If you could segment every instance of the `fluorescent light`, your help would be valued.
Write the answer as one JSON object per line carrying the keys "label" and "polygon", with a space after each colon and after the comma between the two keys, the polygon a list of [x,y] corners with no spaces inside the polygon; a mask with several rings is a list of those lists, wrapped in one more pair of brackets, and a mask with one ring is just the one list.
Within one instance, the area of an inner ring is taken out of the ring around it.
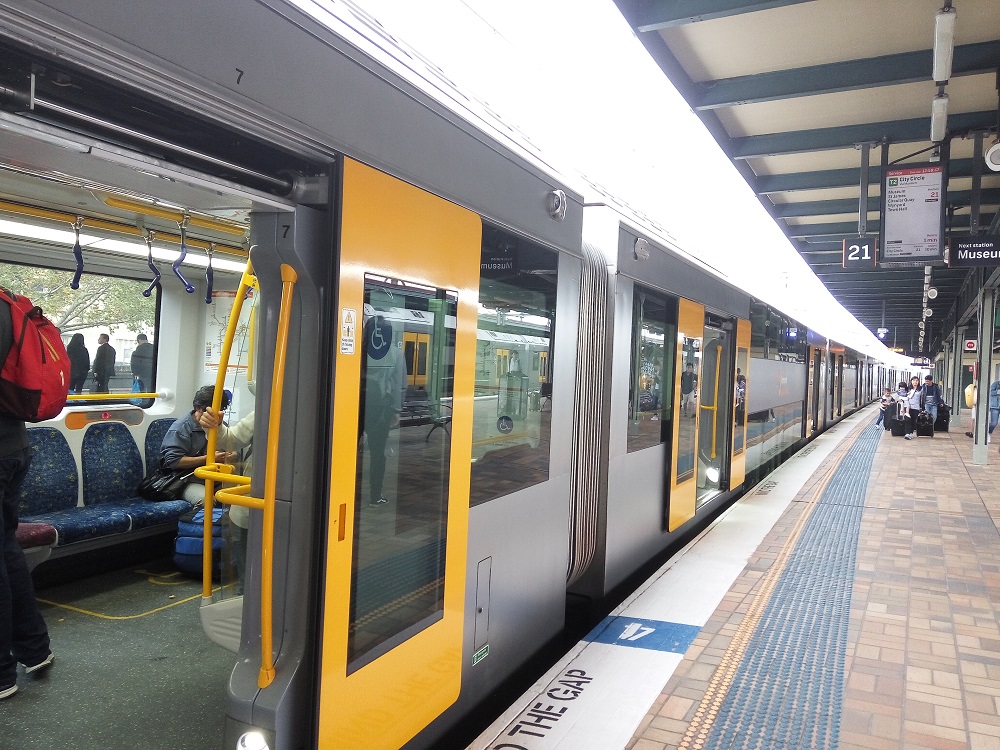
{"label": "fluorescent light", "polygon": [[948,104],[949,98],[947,94],[939,94],[932,99],[930,140],[934,142],[938,143],[944,140],[947,127]]}
{"label": "fluorescent light", "polygon": [[954,7],[940,9],[935,17],[933,60],[933,70],[932,75],[935,82],[942,83],[947,81],[951,78],[954,44],[955,25],[957,14]]}
{"label": "fluorescent light", "polygon": [[42,123],[35,122],[29,119],[6,113],[0,112],[0,130],[6,131],[40,141],[82,154],[86,154],[90,152],[91,147],[90,143],[73,139],[53,128]]}

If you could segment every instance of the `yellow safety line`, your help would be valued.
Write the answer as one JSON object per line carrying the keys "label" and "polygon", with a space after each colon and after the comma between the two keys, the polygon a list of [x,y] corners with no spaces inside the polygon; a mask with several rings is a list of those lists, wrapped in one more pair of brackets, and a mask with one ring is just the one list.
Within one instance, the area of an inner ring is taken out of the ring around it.
{"label": "yellow safety line", "polygon": [[[816,506],[818,499],[829,483],[836,469],[840,464],[839,459],[828,469],[814,489],[801,516],[797,520],[775,561],[762,578],[759,588],[716,670],[689,726],[677,750],[689,750],[703,747],[755,631],[799,537]],[[863,430],[858,430],[845,446],[845,453],[857,440]]]}
{"label": "yellow safety line", "polygon": [[[71,605],[59,603],[49,600],[38,598],[37,601],[52,606],[101,619],[119,621],[137,619],[143,617],[201,598],[201,592],[190,597],[141,613],[133,615],[123,615],[121,616],[104,614]],[[223,587],[219,587],[213,591],[219,591]]]}

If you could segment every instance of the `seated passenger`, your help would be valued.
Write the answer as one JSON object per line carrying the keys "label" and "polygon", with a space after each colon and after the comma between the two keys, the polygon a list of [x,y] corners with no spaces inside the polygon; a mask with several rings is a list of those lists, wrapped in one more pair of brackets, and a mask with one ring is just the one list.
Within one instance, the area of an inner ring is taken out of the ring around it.
{"label": "seated passenger", "polygon": [[[231,428],[222,421],[222,414],[208,406],[202,412],[198,421],[203,429],[218,428],[217,446],[224,447],[228,452],[249,447],[253,441],[255,422],[255,411],[250,412]],[[236,594],[243,595],[246,561],[247,533],[249,525],[249,509],[243,506],[231,505],[229,510],[230,528],[234,561],[238,578]],[[251,459],[248,453],[244,453],[244,460],[242,470],[243,475],[249,476],[251,469]]]}
{"label": "seated passenger", "polygon": [[[201,416],[212,403],[214,394],[214,385],[206,385],[199,389],[194,396],[192,411],[184,417],[175,421],[165,435],[161,445],[160,460],[162,466],[169,469],[191,471],[208,463],[206,452],[208,439],[199,422]],[[201,505],[204,500],[204,481],[192,475],[184,492],[184,499],[195,505]],[[234,452],[216,451],[213,462],[226,463],[236,456]],[[230,397],[228,392],[224,392],[222,400],[222,409],[228,407]]]}

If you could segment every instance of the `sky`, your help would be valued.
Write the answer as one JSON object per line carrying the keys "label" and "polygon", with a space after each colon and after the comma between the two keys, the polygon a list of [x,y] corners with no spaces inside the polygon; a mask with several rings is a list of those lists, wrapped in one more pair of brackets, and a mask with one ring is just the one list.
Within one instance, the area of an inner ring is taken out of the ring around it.
{"label": "sky", "polygon": [[[404,46],[435,65],[462,90],[470,93],[505,123],[526,134],[564,178],[589,201],[601,198],[594,184],[663,227],[684,251],[722,270],[742,288],[761,299],[771,302],[809,327],[850,346],[882,356],[888,353],[873,334],[838,304],[793,247],[702,124],[645,51],[611,0],[352,0],[290,0],[338,30],[338,18],[358,28],[358,17],[370,16]],[[415,59],[398,58],[396,68],[414,68]]]}

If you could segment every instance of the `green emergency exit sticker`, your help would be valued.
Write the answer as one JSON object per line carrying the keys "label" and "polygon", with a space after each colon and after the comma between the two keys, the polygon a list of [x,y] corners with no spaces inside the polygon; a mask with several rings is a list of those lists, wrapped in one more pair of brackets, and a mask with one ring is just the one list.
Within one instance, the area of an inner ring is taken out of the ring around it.
{"label": "green emergency exit sticker", "polygon": [[472,665],[474,666],[487,657],[489,653],[489,644],[486,644],[473,655]]}

